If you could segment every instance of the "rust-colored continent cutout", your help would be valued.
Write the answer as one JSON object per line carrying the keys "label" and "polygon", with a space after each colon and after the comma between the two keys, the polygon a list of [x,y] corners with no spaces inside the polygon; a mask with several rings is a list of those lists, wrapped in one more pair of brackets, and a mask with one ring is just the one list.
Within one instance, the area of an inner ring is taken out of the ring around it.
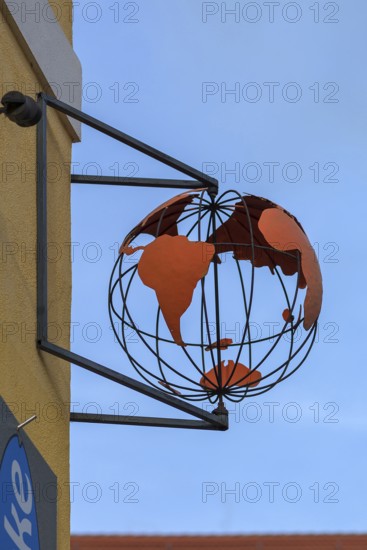
{"label": "rust-colored continent cutout", "polygon": [[290,323],[290,322],[294,321],[294,316],[291,314],[289,309],[287,308],[283,310],[282,316],[283,318],[286,323]]}
{"label": "rust-colored continent cutout", "polygon": [[304,320],[303,325],[306,330],[309,330],[318,317],[321,309],[322,297],[322,277],[318,261],[315,253],[306,235],[293,218],[280,208],[276,207],[267,209],[263,211],[258,223],[259,229],[266,240],[271,246],[278,250],[283,251],[298,250],[301,254],[301,267],[307,286],[306,295],[304,305]]}
{"label": "rust-colored continent cutout", "polygon": [[[290,256],[286,256],[274,248],[269,248],[269,244],[261,232],[258,227],[258,222],[264,210],[272,207],[277,208],[276,204],[269,200],[264,198],[251,195],[243,197],[241,201],[235,204],[234,210],[230,217],[221,225],[216,229],[216,234],[209,237],[208,242],[215,242],[216,254],[232,251],[235,259],[240,260],[250,260],[255,267],[261,267],[268,266],[272,273],[274,273],[274,267],[279,266],[285,275],[292,275],[297,273],[297,259]],[[299,283],[299,288],[304,288],[306,284],[303,274],[301,272]],[[253,250],[251,245],[252,239],[255,246]],[[300,223],[296,222],[302,230]]]}
{"label": "rust-colored continent cutout", "polygon": [[163,316],[175,342],[179,345],[184,346],[181,334],[180,323],[181,317],[191,304],[194,290],[198,282],[206,275],[215,252],[214,246],[210,243],[189,241],[186,236],[176,236],[162,235],[146,246],[134,248],[122,248],[122,252],[130,254],[139,249],[144,249],[138,265],[138,273],[143,283],[155,291]]}
{"label": "rust-colored continent cutout", "polygon": [[221,350],[227,350],[229,345],[233,344],[233,340],[228,338],[224,338],[219,341],[219,346],[217,341],[209,345],[205,348],[205,351],[208,351],[219,348]]}
{"label": "rust-colored continent cutout", "polygon": [[[315,254],[301,225],[296,218],[276,204],[264,198],[250,195],[242,197],[242,201],[235,204],[234,210],[230,217],[217,229],[216,234],[209,237],[208,242],[215,242],[216,253],[215,260],[220,261],[217,255],[225,252],[232,251],[236,260],[250,260],[255,267],[268,266],[273,273],[276,266],[280,267],[285,275],[292,275],[298,273],[298,264],[296,254],[297,250],[301,252],[301,267],[299,276],[298,287],[303,288],[308,287],[304,307],[305,311],[303,327],[308,330],[317,319],[321,309],[322,297],[322,280],[320,268]],[[289,316],[285,312],[283,318],[287,321]],[[251,244],[252,240],[255,246],[253,251]],[[286,255],[282,252],[289,252],[291,256]],[[251,236],[250,225],[252,232]]]}
{"label": "rust-colored continent cutout", "polygon": [[156,237],[166,234],[173,236],[178,236],[177,221],[184,210],[198,195],[200,189],[196,191],[188,191],[174,197],[165,202],[156,208],[149,214],[136,226],[132,230],[125,238],[120,249],[120,254],[123,248],[129,245],[133,241],[135,237],[141,233],[149,234]]}
{"label": "rust-colored continent cutout", "polygon": [[[222,361],[220,370],[221,372],[222,387],[231,386],[246,386],[255,387],[259,384],[261,377],[261,373],[256,370],[252,371],[247,367],[240,363],[239,362],[234,370],[234,361],[229,360],[227,366],[224,365],[225,361]],[[200,381],[200,385],[205,388],[212,390],[218,388],[218,382],[217,380],[218,370],[217,366],[206,373],[205,377],[202,377]]]}

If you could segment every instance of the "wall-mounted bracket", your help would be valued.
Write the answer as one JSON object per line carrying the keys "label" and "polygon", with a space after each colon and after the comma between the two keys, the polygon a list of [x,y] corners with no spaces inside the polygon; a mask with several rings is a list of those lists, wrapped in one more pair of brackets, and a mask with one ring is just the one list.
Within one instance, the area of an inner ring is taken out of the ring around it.
{"label": "wall-mounted bracket", "polygon": [[1,100],[3,106],[0,110],[0,113],[3,113],[8,118],[19,126],[24,127],[28,127],[36,125],[40,121],[42,114],[39,104],[29,96],[26,96],[19,92],[15,91],[11,91],[4,95]]}
{"label": "wall-mounted bracket", "polygon": [[48,236],[47,227],[47,107],[52,108],[96,130],[149,156],[191,178],[191,180],[142,178],[118,178],[102,176],[84,176],[76,174],[71,175],[70,182],[75,184],[112,185],[142,187],[155,187],[189,189],[206,189],[211,196],[218,194],[218,181],[170,156],[62,102],[44,94],[40,94],[38,100],[40,119],[37,129],[37,246],[38,253],[37,268],[37,345],[40,350],[51,354],[91,372],[157,400],[194,417],[200,420],[127,416],[99,415],[84,413],[71,413],[70,420],[74,422],[87,422],[147,426],[183,428],[224,431],[228,429],[228,415],[223,405],[210,413],[179,398],[154,388],[61,347],[55,345],[48,340],[47,328],[48,310],[48,287],[47,258],[43,251],[47,249]]}

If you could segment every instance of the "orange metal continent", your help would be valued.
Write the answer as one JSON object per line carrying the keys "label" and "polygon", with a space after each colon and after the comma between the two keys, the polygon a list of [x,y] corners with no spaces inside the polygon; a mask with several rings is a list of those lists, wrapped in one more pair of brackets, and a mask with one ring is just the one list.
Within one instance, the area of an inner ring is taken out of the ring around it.
{"label": "orange metal continent", "polygon": [[[217,230],[215,235],[209,237],[208,242],[215,242],[216,255],[233,250],[235,260],[250,260],[255,267],[268,266],[273,273],[276,266],[280,267],[285,275],[292,275],[298,272],[297,250],[301,254],[298,287],[307,289],[304,307],[304,329],[309,330],[318,317],[321,309],[322,297],[322,280],[320,268],[314,251],[301,225],[296,218],[274,203],[264,198],[249,195],[243,197],[243,201],[236,203],[232,215]],[[292,321],[287,313],[283,312],[283,319],[288,322]],[[215,260],[220,261],[217,255]]]}
{"label": "orange metal continent", "polygon": [[178,219],[186,207],[192,202],[194,198],[198,196],[198,192],[188,191],[172,198],[162,204],[155,209],[138,224],[126,237],[120,248],[120,254],[122,251],[123,247],[129,245],[138,234],[143,233],[149,234],[156,237],[166,234],[172,236],[178,236],[177,223]]}
{"label": "orange metal continent", "polygon": [[288,323],[294,320],[294,316],[290,314],[290,310],[287,308],[283,311],[282,316],[284,320],[284,321]]}
{"label": "orange metal continent", "polygon": [[219,348],[221,350],[225,350],[229,348],[227,347],[233,343],[233,340],[228,338],[224,338],[219,341],[219,344],[218,342],[213,343],[205,348],[205,351],[208,351]]}
{"label": "orange metal continent", "polygon": [[138,265],[138,274],[145,285],[155,290],[163,316],[175,342],[180,345],[185,346],[181,336],[180,323],[181,317],[191,304],[194,290],[198,282],[206,275],[215,252],[214,246],[210,243],[189,241],[186,236],[176,236],[162,235],[146,246],[137,248],[123,247],[122,251],[128,250],[130,254],[139,249],[144,249]]}
{"label": "orange metal continent", "polygon": [[284,251],[299,250],[301,254],[301,267],[307,286],[307,290],[304,305],[304,321],[303,325],[306,330],[309,330],[318,317],[321,309],[322,297],[322,279],[319,264],[315,253],[305,233],[291,216],[279,207],[264,210],[258,222],[258,226],[267,242],[276,249]]}
{"label": "orange metal continent", "polygon": [[[268,266],[273,274],[275,266],[280,267],[285,275],[292,275],[297,273],[298,267],[297,258],[283,254],[270,245],[261,232],[258,227],[258,222],[264,210],[271,208],[277,208],[276,204],[263,198],[250,195],[243,197],[243,201],[236,203],[232,214],[221,226],[217,228],[215,238],[213,234],[209,237],[208,242],[215,242],[216,252],[218,254],[230,251],[234,251],[234,258],[238,260],[250,260],[255,267],[259,267]],[[299,288],[304,288],[307,284],[301,272]],[[253,239],[254,248],[250,245]]]}
{"label": "orange metal continent", "polygon": [[[255,387],[259,384],[261,377],[261,373],[256,370],[251,371],[249,368],[238,362],[235,368],[235,362],[229,359],[227,367],[224,365],[225,361],[221,362],[220,372],[221,372],[222,387],[230,386],[248,386]],[[218,389],[218,365],[216,367],[210,370],[200,381],[200,385],[208,389]]]}

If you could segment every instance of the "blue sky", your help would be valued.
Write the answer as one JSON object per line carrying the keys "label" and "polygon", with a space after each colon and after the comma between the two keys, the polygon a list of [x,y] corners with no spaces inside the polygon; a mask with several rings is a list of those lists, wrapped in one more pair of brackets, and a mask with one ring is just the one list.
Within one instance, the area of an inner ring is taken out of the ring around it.
{"label": "blue sky", "polygon": [[[278,3],[271,14],[268,3],[143,0],[136,2],[83,2],[75,6],[74,46],[83,66],[83,110],[199,169],[209,170],[219,179],[222,191],[232,188],[269,198],[297,216],[318,252],[324,283],[324,299],[318,339],[306,364],[296,374],[265,395],[234,406],[230,413],[230,429],[226,433],[72,424],[71,435],[72,529],[74,533],[215,533],[360,532],[366,531],[365,468],[367,422],[364,323],[365,235],[366,126],[365,23],[367,5],[361,1]],[[157,205],[174,195],[175,191],[75,186],[72,193],[73,291],[74,351],[130,375],[135,374],[113,337],[108,318],[107,287],[117,248],[129,230]],[[86,128],[82,143],[74,146],[75,172],[129,175],[160,177],[177,176],[173,171]],[[73,367],[72,397],[76,410],[175,416],[167,407]],[[268,330],[264,317],[262,331]]]}

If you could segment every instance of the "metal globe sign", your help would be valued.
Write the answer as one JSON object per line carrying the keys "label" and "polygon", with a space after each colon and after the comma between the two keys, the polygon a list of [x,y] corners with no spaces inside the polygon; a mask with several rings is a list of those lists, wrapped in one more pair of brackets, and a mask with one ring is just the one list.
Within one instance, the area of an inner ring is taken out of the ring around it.
{"label": "metal globe sign", "polygon": [[203,192],[186,192],[162,204],[142,220],[124,239],[111,276],[109,292],[109,312],[116,337],[135,369],[146,382],[161,390],[188,400],[235,401],[264,393],[296,371],[306,359],[315,339],[322,298],[322,278],[317,258],[306,234],[297,219],[281,207],[264,198],[228,191],[215,198]]}
{"label": "metal globe sign", "polygon": [[[37,348],[115,383],[127,387],[188,414],[195,419],[142,417],[128,418],[124,415],[97,414],[71,411],[70,421],[167,427],[226,431],[229,425],[224,400],[238,401],[266,392],[295,372],[305,361],[315,340],[322,299],[322,277],[315,253],[303,228],[294,216],[278,205],[264,198],[227,191],[218,196],[218,180],[113,127],[54,98],[41,93],[37,101],[41,116],[37,129],[38,140],[37,250],[47,250],[48,239],[47,218],[47,112],[51,108],[175,170],[190,179],[135,177],[71,174],[71,184],[82,184],[191,189],[159,206],[130,231],[124,239],[110,278],[109,293],[109,314],[116,337],[132,366],[144,381],[133,378],[123,364],[116,370],[50,341],[47,321],[49,308],[47,256],[39,253],[37,267]],[[208,401],[219,404],[211,413],[186,401]]]}

